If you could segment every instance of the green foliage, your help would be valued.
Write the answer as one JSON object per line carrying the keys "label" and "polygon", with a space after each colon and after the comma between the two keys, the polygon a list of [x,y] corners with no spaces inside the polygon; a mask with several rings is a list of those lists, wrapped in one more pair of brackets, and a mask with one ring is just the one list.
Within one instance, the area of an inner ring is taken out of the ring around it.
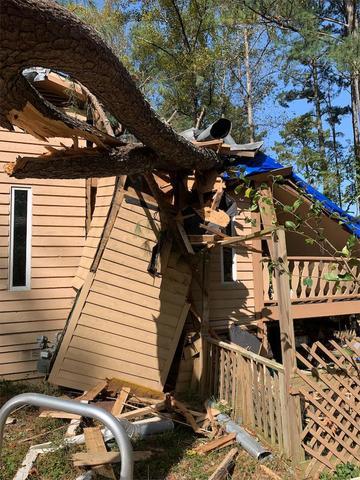
{"label": "green foliage", "polygon": [[328,472],[320,474],[320,480],[350,480],[360,475],[360,468],[352,463],[346,462],[348,463],[337,465],[334,473],[328,473]]}

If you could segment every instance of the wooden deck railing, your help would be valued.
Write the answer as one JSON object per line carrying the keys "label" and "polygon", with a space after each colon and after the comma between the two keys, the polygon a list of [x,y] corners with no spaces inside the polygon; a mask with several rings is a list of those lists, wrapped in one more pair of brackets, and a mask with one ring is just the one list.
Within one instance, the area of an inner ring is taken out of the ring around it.
{"label": "wooden deck railing", "polygon": [[225,400],[232,409],[232,418],[237,421],[255,431],[270,443],[277,446],[280,450],[284,450],[284,438],[283,412],[286,399],[283,387],[283,379],[284,369],[282,365],[274,361],[264,358],[236,345],[214,339],[209,337],[207,341],[208,364],[207,369],[207,385],[209,395],[221,400]]}
{"label": "wooden deck railing", "polygon": [[[359,281],[340,281],[339,283],[332,281],[326,279],[326,274],[331,274],[335,275],[348,273],[343,261],[343,259],[338,259],[331,257],[321,257],[288,256],[288,262],[289,278],[291,293],[291,299],[292,303],[301,302],[311,302],[347,299],[360,299],[360,266],[353,266],[351,270],[352,275]],[[270,273],[270,259],[264,257],[263,262],[263,274],[264,300],[265,304],[271,304],[276,303],[276,288],[274,280]]]}
{"label": "wooden deck railing", "polygon": [[285,388],[285,374],[283,365],[255,354],[234,344],[206,337],[206,349],[207,353],[206,378],[209,397],[227,402],[232,411],[231,415],[234,420],[248,428],[273,445],[290,458],[289,446],[290,428],[285,418],[284,411],[290,397],[295,398],[297,414],[294,418],[294,422],[299,422],[299,431],[296,443],[304,460],[300,463],[304,475],[300,478],[314,478],[315,474],[325,469],[333,470],[338,463],[349,461],[356,463],[360,458],[360,382],[358,371],[360,351],[359,347],[360,337],[349,340],[331,340],[328,346],[316,341],[311,347],[303,344],[301,352],[297,352],[298,366],[292,373],[289,388]]}

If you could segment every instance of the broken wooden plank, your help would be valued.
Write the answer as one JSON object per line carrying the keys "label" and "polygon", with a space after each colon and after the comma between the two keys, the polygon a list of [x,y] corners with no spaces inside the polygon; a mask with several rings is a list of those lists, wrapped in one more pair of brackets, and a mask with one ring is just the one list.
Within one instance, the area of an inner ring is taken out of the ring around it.
{"label": "broken wooden plank", "polygon": [[196,448],[195,449],[195,450],[198,454],[203,455],[213,450],[223,447],[236,439],[236,431],[231,433],[223,436],[219,438],[213,440]]}
{"label": "broken wooden plank", "polygon": [[217,241],[216,243],[223,246],[226,245],[233,244],[237,242],[242,242],[256,238],[263,237],[270,235],[279,227],[272,226],[274,227],[263,228],[265,229],[252,233],[248,235],[242,236],[238,236],[228,237],[222,240]]}
{"label": "broken wooden plank", "polygon": [[[101,427],[96,427],[92,428],[85,428],[84,430],[85,442],[88,454],[92,456],[99,454],[103,454],[107,453],[107,451],[100,428]],[[103,465],[105,466],[94,467],[93,469],[96,473],[110,479],[116,480],[114,472],[110,465]]]}
{"label": "broken wooden plank", "polygon": [[209,478],[209,480],[223,480],[227,478],[228,478],[229,473],[234,464],[234,459],[238,452],[238,448],[234,448],[230,450],[230,451],[225,457],[215,471]]}
{"label": "broken wooden plank", "polygon": [[153,414],[162,410],[165,406],[165,401],[162,401],[152,405],[140,408],[138,408],[134,410],[129,412],[122,413],[116,418],[122,419],[126,419],[128,420],[147,415],[149,414]]}
{"label": "broken wooden plank", "polygon": [[180,402],[173,397],[171,397],[170,402],[173,409],[180,412],[185,418],[189,425],[191,426],[195,433],[204,433],[203,429],[197,425],[197,424],[193,416],[187,408],[182,402]]}
{"label": "broken wooden plank", "polygon": [[120,392],[123,387],[129,387],[131,390],[131,396],[136,398],[147,403],[156,403],[156,401],[162,401],[165,399],[165,395],[162,391],[143,386],[132,382],[126,381],[120,378],[112,378],[108,380],[107,391],[115,396]]}
{"label": "broken wooden plank", "polygon": [[216,236],[218,236],[224,238],[224,239],[229,237],[225,234],[219,229],[221,228],[217,229],[215,227],[211,225],[199,224],[199,227],[207,231]]}
{"label": "broken wooden plank", "polygon": [[182,224],[178,222],[176,222],[176,224],[177,228],[186,250],[189,254],[194,255],[195,253],[190,242],[186,232]]}
{"label": "broken wooden plank", "polygon": [[77,400],[82,401],[86,400],[87,401],[91,401],[93,400],[108,387],[108,380],[103,380],[97,384],[85,393],[76,399]]}
{"label": "broken wooden plank", "polygon": [[224,184],[223,180],[217,185],[216,190],[216,191],[212,199],[211,208],[213,210],[217,209],[219,207],[224,190]]}
{"label": "broken wooden plank", "polygon": [[[262,470],[267,474],[268,478],[271,478],[275,480],[282,480],[281,477],[271,470],[271,469],[264,465],[260,464],[260,469]],[[355,478],[354,480],[356,480]]]}
{"label": "broken wooden plank", "polygon": [[48,410],[42,410],[38,417],[45,418],[68,419],[75,420],[79,420],[81,419],[81,415],[60,411]]}
{"label": "broken wooden plank", "polygon": [[122,388],[119,394],[111,411],[112,415],[116,416],[116,417],[122,413],[125,404],[127,400],[131,390],[130,387],[122,387]]}
{"label": "broken wooden plank", "polygon": [[204,245],[215,242],[215,236],[213,235],[189,235],[188,237],[191,244],[194,245]]}
{"label": "broken wooden plank", "polygon": [[220,210],[214,210],[210,207],[204,207],[201,209],[195,211],[207,222],[212,223],[224,228],[228,225],[230,221],[230,217],[224,211]]}
{"label": "broken wooden plank", "polygon": [[212,140],[209,140],[201,142],[199,142],[195,140],[192,141],[192,144],[197,147],[214,149],[212,150],[218,151],[219,147],[223,144],[223,139],[216,139]]}
{"label": "broken wooden plank", "polygon": [[[119,452],[94,453],[84,452],[79,452],[72,455],[71,458],[73,462],[75,467],[82,467],[89,466],[93,467],[117,463],[121,462],[121,457]],[[133,461],[141,461],[149,459],[152,455],[152,451],[133,451]]]}

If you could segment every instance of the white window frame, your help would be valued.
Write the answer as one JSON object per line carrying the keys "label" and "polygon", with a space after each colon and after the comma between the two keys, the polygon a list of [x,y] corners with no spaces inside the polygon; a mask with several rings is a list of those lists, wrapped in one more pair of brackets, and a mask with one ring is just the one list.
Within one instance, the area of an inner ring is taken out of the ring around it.
{"label": "white window frame", "polygon": [[[224,260],[223,249],[226,248],[230,248],[221,246],[220,251],[221,273],[221,283],[224,284],[231,284],[237,281],[237,256],[235,248],[231,248],[232,254],[232,280],[225,280],[224,277]],[[232,217],[230,221],[231,223],[231,234],[234,235],[235,233],[235,218],[237,217]]]}
{"label": "white window frame", "polygon": [[[31,260],[32,238],[32,188],[25,186],[12,186],[10,193],[10,230],[9,253],[9,291],[25,291],[31,289]],[[25,277],[26,281],[26,285],[22,286],[13,286],[13,262],[14,254],[13,256],[14,240],[14,207],[15,203],[14,200],[15,192],[20,190],[25,190],[28,192],[27,201],[27,219],[26,226],[27,224],[26,239],[26,272]]]}

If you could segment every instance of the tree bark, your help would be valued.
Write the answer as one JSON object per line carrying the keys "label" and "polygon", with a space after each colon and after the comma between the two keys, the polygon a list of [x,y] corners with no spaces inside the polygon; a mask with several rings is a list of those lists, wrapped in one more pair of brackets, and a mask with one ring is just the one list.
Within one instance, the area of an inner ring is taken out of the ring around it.
{"label": "tree bark", "polygon": [[[359,71],[350,71],[351,95],[352,116],[355,162],[355,188],[357,199],[357,208],[359,214],[360,208],[360,90],[359,84],[360,82],[360,75]],[[359,35],[359,23],[357,11],[357,0],[344,0],[344,7],[346,23],[346,36]]]}
{"label": "tree bark", "polygon": [[248,30],[246,26],[244,29],[244,60],[246,75],[246,100],[247,114],[247,118],[249,133],[249,142],[252,143],[255,141],[254,137],[255,137],[253,114],[252,95],[252,75],[250,65],[249,41],[248,36]]}
{"label": "tree bark", "polygon": [[318,75],[318,67],[315,61],[311,61],[312,73],[314,95],[314,99],[318,140],[320,159],[320,164],[321,172],[323,176],[323,190],[325,195],[328,196],[330,193],[330,188],[328,174],[328,167],[326,158],[325,143],[325,138],[322,121],[322,113],[320,97],[320,91]]}
{"label": "tree bark", "polygon": [[[33,66],[42,66],[68,74],[89,89],[112,115],[142,142],[157,152],[162,159],[166,159],[171,168],[190,168],[207,169],[216,165],[218,158],[214,152],[207,150],[198,150],[184,139],[178,136],[170,126],[162,122],[144,98],[127,71],[120,61],[98,36],[93,29],[83,24],[80,20],[67,10],[51,0],[1,0],[1,21],[0,84],[2,91],[0,99],[0,125],[6,128],[16,125],[26,107],[41,113],[43,117],[52,119],[52,127],[42,135],[40,125],[34,125],[32,133],[36,134],[39,127],[40,137],[59,136],[55,129],[66,117],[40,97],[21,74],[23,69]],[[73,132],[71,123],[64,132],[65,136],[79,136],[79,131]],[[76,126],[82,130],[87,129],[79,122]],[[31,128],[31,122],[25,122],[27,129]]]}
{"label": "tree bark", "polygon": [[71,179],[97,177],[119,176],[124,174],[133,175],[160,169],[166,171],[171,170],[171,164],[160,159],[150,148],[139,145],[129,144],[114,148],[110,151],[98,148],[85,148],[61,150],[52,153],[48,155],[37,157],[19,157],[16,162],[7,164],[5,168],[6,173],[12,177],[20,179],[30,178],[65,179]]}

